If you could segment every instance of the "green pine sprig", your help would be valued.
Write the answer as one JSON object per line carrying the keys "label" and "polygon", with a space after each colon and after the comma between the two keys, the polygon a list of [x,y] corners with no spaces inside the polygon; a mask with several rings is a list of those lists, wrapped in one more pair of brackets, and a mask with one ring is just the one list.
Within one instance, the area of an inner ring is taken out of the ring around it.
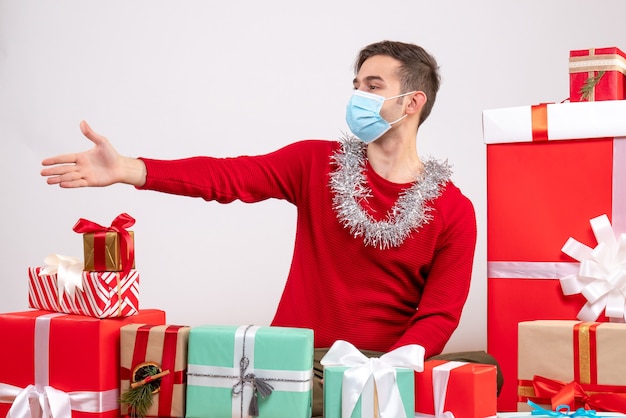
{"label": "green pine sprig", "polygon": [[601,78],[605,73],[605,71],[600,71],[597,75],[588,78],[580,89],[579,92],[581,101],[588,101],[591,97],[592,94],[595,87],[599,82]]}
{"label": "green pine sprig", "polygon": [[129,411],[129,415],[132,417],[144,418],[152,405],[153,399],[152,389],[150,385],[142,385],[135,388],[130,389],[121,395],[120,402],[128,405]]}

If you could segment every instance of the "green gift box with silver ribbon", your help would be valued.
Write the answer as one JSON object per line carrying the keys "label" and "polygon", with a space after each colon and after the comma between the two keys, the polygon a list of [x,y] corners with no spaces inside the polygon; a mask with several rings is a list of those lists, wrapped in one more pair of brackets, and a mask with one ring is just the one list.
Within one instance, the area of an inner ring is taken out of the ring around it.
{"label": "green gift box with silver ribbon", "polygon": [[188,371],[186,405],[186,418],[245,418],[253,416],[269,418],[307,418],[311,417],[313,361],[313,331],[309,329],[263,326],[232,326],[205,325],[192,327],[189,335],[188,352]]}

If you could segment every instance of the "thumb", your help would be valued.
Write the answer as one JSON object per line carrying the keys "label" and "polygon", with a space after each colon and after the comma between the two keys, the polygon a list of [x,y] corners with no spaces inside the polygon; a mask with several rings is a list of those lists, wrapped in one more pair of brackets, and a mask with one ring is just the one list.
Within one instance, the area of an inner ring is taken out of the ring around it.
{"label": "thumb", "polygon": [[95,132],[86,121],[85,122],[84,120],[80,122],[80,127],[81,131],[85,137],[86,137],[96,145],[97,145],[107,140],[106,139],[105,137]]}

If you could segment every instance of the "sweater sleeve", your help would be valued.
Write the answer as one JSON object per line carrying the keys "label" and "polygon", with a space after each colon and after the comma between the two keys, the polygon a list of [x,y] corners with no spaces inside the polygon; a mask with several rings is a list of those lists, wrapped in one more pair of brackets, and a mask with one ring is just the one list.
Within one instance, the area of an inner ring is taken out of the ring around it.
{"label": "sweater sleeve", "polygon": [[256,156],[244,156],[225,158],[207,157],[203,156],[174,160],[159,160],[143,158],[147,171],[146,183],[138,189],[151,190],[192,197],[198,197],[208,201],[217,201],[221,203],[229,203],[236,200],[248,203],[256,202],[271,198],[284,199],[292,203],[296,203],[303,175],[308,173],[310,164],[310,152],[316,141],[300,141],[268,154]]}
{"label": "sweater sleeve", "polygon": [[444,225],[430,270],[427,272],[425,284],[417,311],[411,319],[409,327],[391,349],[410,344],[419,344],[425,348],[427,358],[441,353],[452,334],[457,327],[469,292],[477,234],[476,220],[473,204],[453,186],[456,197],[446,196],[437,205],[437,215],[443,218]]}

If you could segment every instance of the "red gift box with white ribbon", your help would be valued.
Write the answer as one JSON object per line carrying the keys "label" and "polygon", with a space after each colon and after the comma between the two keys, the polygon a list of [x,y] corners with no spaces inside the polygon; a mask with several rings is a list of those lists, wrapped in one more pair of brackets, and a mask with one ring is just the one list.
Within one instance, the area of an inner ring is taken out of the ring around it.
{"label": "red gift box with white ribbon", "polygon": [[[598,242],[588,221],[606,213],[616,233],[626,232],[626,101],[600,101],[524,106],[483,111],[483,136],[487,153],[487,248],[488,286],[487,327],[488,351],[499,361],[504,377],[504,385],[498,400],[498,411],[515,411],[517,407],[517,326],[519,322],[540,319],[575,319],[587,301],[582,293],[563,294],[560,279],[578,274],[581,263],[561,250],[571,237],[593,249]],[[596,320],[607,321],[603,313]]]}
{"label": "red gift box with white ribbon", "polygon": [[154,309],[140,311],[137,315],[123,318],[101,319],[79,315],[71,315],[40,310],[0,314],[0,333],[2,340],[0,347],[0,416],[6,416],[11,409],[11,416],[26,416],[39,417],[44,416],[83,418],[119,418],[119,361],[120,328],[124,325],[137,322],[155,324],[165,324],[165,312]]}

